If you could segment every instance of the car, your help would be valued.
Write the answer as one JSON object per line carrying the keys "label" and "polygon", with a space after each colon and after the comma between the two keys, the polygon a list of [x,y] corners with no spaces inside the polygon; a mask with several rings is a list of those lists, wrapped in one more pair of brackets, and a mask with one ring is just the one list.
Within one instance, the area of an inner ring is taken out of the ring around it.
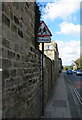
{"label": "car", "polygon": [[72,70],[67,70],[67,74],[73,74]]}
{"label": "car", "polygon": [[77,70],[76,75],[82,75],[82,70]]}
{"label": "car", "polygon": [[77,70],[75,70],[72,72],[76,74],[77,72]]}

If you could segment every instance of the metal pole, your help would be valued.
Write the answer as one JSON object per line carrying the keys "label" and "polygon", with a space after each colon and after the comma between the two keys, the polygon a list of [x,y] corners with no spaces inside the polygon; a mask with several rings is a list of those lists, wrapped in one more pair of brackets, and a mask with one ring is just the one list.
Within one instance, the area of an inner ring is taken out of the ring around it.
{"label": "metal pole", "polygon": [[42,116],[44,116],[44,62],[43,64],[44,60],[43,62],[44,58],[44,43],[42,43]]}

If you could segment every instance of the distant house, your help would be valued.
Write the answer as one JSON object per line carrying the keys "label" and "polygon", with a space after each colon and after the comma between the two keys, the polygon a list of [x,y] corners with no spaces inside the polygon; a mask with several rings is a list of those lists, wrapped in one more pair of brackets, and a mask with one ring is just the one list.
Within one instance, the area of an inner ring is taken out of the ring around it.
{"label": "distant house", "polygon": [[81,58],[80,58],[74,61],[74,63],[73,70],[77,70],[77,69],[81,68],[82,64],[81,66],[82,62],[81,64]]}
{"label": "distant house", "polygon": [[[44,43],[44,54],[48,57],[53,61],[55,61],[55,67],[57,74],[59,71],[60,70],[61,71],[60,67],[61,68],[62,61],[60,57],[59,59],[59,53],[57,43],[56,43],[52,40],[51,39],[51,43]],[[42,50],[42,44],[40,43],[39,49]]]}
{"label": "distant house", "polygon": [[[57,60],[55,59],[59,58],[59,54],[58,50],[57,43],[56,43],[53,41],[50,42],[52,43],[44,43],[44,54],[52,60]],[[40,49],[41,50],[42,50],[42,46],[41,43],[39,47]]]}

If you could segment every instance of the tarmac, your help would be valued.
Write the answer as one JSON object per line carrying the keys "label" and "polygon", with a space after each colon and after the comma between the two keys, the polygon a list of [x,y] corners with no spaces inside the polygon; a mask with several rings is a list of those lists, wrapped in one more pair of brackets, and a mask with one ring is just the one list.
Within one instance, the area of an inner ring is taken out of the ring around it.
{"label": "tarmac", "polygon": [[73,98],[73,97],[69,88],[68,82],[66,82],[66,78],[64,76],[65,73],[63,72],[64,73],[60,73],[60,75],[56,81],[55,85],[51,93],[51,95],[48,101],[48,102],[45,107],[44,112],[44,118],[68,118],[72,119],[73,118],[78,118],[79,120],[79,116],[76,108],[75,105]]}

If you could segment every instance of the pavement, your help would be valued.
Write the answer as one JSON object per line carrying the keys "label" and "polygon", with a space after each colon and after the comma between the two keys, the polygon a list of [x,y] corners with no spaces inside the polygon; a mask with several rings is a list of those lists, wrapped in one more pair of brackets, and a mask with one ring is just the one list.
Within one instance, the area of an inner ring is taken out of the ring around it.
{"label": "pavement", "polygon": [[63,75],[66,73],[62,72],[64,73],[60,73],[60,75],[57,80],[56,79],[55,85],[52,91],[52,93],[48,101],[48,102],[45,107],[44,114],[44,118],[68,118],[72,119],[73,118],[78,118],[79,120],[79,116],[76,108],[75,105],[72,94],[71,93],[70,89],[68,85],[70,83],[66,82],[66,77]]}

